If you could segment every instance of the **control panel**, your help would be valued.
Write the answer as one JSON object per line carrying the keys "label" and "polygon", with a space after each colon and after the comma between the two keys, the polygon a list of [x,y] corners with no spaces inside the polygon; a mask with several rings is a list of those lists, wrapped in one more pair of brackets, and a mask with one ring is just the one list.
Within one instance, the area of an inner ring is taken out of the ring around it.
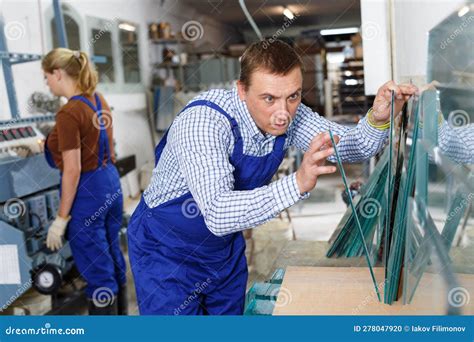
{"label": "control panel", "polygon": [[4,126],[0,125],[0,153],[13,153],[20,148],[29,150],[33,154],[41,153],[43,149],[44,135],[33,125],[6,125]]}

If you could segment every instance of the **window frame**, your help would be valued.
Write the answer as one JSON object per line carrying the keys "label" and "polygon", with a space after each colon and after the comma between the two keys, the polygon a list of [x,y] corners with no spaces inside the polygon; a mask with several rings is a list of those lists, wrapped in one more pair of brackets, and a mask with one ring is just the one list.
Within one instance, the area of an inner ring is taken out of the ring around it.
{"label": "window frame", "polygon": [[[87,52],[91,57],[93,56],[92,29],[104,30],[110,32],[112,41],[112,52],[114,71],[114,82],[108,83],[99,82],[98,88],[101,92],[108,93],[141,93],[146,91],[146,87],[144,83],[145,78],[141,64],[141,60],[143,52],[140,36],[141,32],[141,25],[130,20],[120,18],[108,19],[89,15],[81,16],[79,12],[71,5],[62,3],[61,7],[63,14],[67,14],[75,21],[79,28],[79,40],[81,50]],[[122,52],[122,44],[120,40],[120,30],[118,26],[121,23],[126,23],[135,26],[137,38],[138,65],[140,76],[140,82],[125,82],[125,73]],[[54,10],[52,4],[47,10],[45,14],[45,22],[44,29],[46,40],[47,51],[53,50],[53,31],[51,27],[51,21],[54,20]]]}
{"label": "window frame", "polygon": [[129,82],[125,81],[125,71],[123,57],[123,53],[119,50],[121,70],[122,74],[123,83],[126,87],[130,86],[131,87],[135,87],[140,84],[143,84],[143,77],[142,68],[140,64],[141,51],[140,44],[140,24],[130,21],[121,19],[117,21],[117,27],[118,33],[117,35],[119,40],[117,45],[122,49],[122,43],[120,40],[120,30],[119,25],[123,23],[126,24],[131,25],[135,27],[135,32],[137,39],[136,43],[137,45],[137,63],[140,80],[139,82]]}

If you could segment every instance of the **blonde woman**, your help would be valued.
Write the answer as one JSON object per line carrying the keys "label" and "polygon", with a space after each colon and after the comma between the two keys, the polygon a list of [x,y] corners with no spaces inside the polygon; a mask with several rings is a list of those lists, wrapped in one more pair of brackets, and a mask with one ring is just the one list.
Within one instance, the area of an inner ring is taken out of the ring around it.
{"label": "blonde woman", "polygon": [[46,243],[48,248],[54,251],[62,248],[62,239],[66,233],[77,268],[87,282],[86,293],[89,299],[89,315],[100,315],[127,314],[126,297],[126,268],[124,259],[119,247],[118,234],[122,221],[122,211],[123,201],[118,172],[114,165],[115,159],[113,144],[112,119],[110,109],[104,98],[95,91],[97,83],[97,74],[86,53],[62,48],[57,48],[48,53],[42,60],[42,67],[47,85],[54,95],[68,97],[68,102],[60,108],[56,116],[56,124],[46,140],[45,147],[45,156],[50,166],[61,170],[61,195],[59,211],[56,218],[49,229]]}

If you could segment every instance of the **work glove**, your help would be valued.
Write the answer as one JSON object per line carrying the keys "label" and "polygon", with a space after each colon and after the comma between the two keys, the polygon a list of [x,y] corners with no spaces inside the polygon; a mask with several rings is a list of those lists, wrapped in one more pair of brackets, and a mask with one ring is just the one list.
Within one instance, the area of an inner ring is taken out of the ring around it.
{"label": "work glove", "polygon": [[62,239],[66,231],[67,225],[71,218],[69,215],[67,218],[60,217],[58,215],[49,228],[47,237],[46,242],[47,247],[53,251],[59,250],[63,245]]}

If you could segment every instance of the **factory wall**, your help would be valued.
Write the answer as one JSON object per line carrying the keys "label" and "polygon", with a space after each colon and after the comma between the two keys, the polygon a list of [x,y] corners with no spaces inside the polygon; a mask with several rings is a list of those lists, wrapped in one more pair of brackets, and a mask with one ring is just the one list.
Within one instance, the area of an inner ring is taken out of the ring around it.
{"label": "factory wall", "polygon": [[[217,47],[229,39],[228,29],[209,17],[196,14],[195,9],[185,6],[178,1],[164,1],[160,2],[148,0],[133,1],[125,0],[107,0],[103,1],[81,0],[62,0],[61,4],[69,6],[83,23],[81,30],[81,45],[83,50],[91,53],[91,43],[88,39],[88,18],[95,17],[112,21],[119,19],[138,24],[140,66],[142,83],[132,87],[123,88],[99,85],[99,91],[103,92],[114,113],[116,147],[119,156],[136,154],[138,168],[154,158],[150,130],[147,123],[147,107],[146,90],[151,80],[151,64],[155,53],[148,40],[148,23],[164,21],[169,22],[174,31],[178,32],[184,23],[190,20],[197,20],[202,24],[204,33],[197,46],[204,44]],[[9,31],[8,48],[10,52],[46,54],[52,47],[50,21],[53,15],[52,0],[0,0],[0,10]],[[15,88],[22,118],[31,115],[28,103],[29,96],[37,90],[48,94],[39,61],[13,66]],[[3,75],[0,84],[0,120],[10,120],[10,112]]]}

